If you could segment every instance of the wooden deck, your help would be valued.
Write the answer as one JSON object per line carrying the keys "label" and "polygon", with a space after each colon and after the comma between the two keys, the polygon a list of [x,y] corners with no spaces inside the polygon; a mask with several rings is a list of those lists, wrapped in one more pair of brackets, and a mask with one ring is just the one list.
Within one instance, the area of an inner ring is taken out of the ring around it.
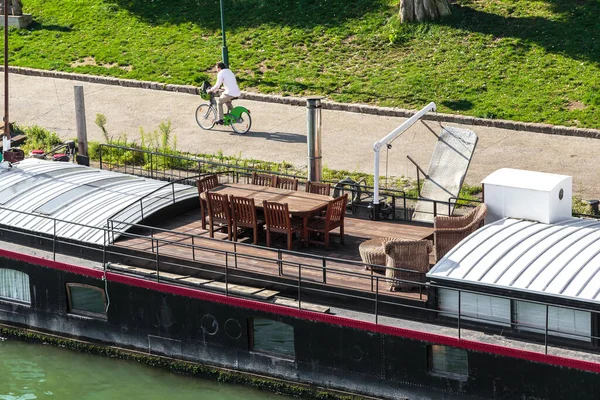
{"label": "wooden deck", "polygon": [[[264,234],[259,235],[259,246],[250,246],[251,240],[245,236],[238,244],[228,241],[225,234],[215,233],[215,239],[210,239],[208,231],[201,228],[199,211],[195,210],[156,225],[156,230],[141,232],[134,237],[121,236],[114,245],[145,252],[155,252],[158,242],[158,250],[161,257],[166,255],[185,260],[194,260],[200,263],[215,266],[235,268],[240,271],[296,280],[301,273],[302,282],[326,283],[327,287],[334,287],[365,292],[372,292],[376,290],[375,286],[379,283],[379,293],[419,300],[426,300],[425,294],[418,291],[404,292],[390,292],[384,274],[366,269],[360,257],[358,248],[360,243],[375,237],[395,237],[407,239],[432,239],[433,227],[390,221],[374,221],[347,216],[345,220],[345,245],[339,244],[339,235],[334,235],[330,251],[314,244],[304,248],[299,242],[293,252],[285,251],[285,241],[275,242],[276,248],[266,248]],[[325,270],[323,268],[323,257],[328,257]],[[430,261],[432,265],[436,261],[432,253]]]}

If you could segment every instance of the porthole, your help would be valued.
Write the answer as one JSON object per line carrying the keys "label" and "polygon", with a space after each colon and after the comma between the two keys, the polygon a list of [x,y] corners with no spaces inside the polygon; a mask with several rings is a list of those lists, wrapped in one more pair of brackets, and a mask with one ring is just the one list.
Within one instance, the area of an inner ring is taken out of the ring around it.
{"label": "porthole", "polygon": [[214,335],[218,332],[219,328],[219,326],[218,322],[215,317],[209,314],[205,314],[202,318],[201,323],[201,328],[206,334],[210,335]]}
{"label": "porthole", "polygon": [[242,333],[242,329],[241,325],[237,320],[233,319],[228,319],[225,324],[225,331],[228,337],[232,339],[238,339],[240,338]]}
{"label": "porthole", "polygon": [[357,346],[354,346],[350,351],[350,356],[353,360],[358,362],[362,360],[363,358],[363,353],[362,349]]}
{"label": "porthole", "polygon": [[160,324],[164,327],[170,327],[173,323],[173,315],[170,309],[166,306],[161,306],[158,311],[157,317],[158,319]]}

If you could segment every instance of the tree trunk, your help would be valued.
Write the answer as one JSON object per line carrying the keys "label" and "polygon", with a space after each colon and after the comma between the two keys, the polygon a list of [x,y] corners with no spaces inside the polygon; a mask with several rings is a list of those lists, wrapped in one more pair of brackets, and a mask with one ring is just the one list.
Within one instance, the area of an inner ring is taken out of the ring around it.
{"label": "tree trunk", "polygon": [[419,22],[427,20],[435,20],[450,14],[451,12],[448,0],[401,0],[400,7],[400,19],[402,23],[409,22]]}

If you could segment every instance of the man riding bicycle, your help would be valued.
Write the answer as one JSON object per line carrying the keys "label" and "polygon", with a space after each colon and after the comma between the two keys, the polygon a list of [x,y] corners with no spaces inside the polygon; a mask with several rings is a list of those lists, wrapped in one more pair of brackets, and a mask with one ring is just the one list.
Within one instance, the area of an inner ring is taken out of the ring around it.
{"label": "man riding bicycle", "polygon": [[214,86],[206,91],[209,93],[216,93],[220,88],[223,85],[225,89],[217,100],[218,116],[218,121],[215,123],[222,125],[223,123],[223,104],[226,104],[228,108],[228,112],[230,112],[232,108],[232,100],[240,96],[241,92],[240,91],[234,73],[222,62],[216,63],[217,75],[217,80]]}

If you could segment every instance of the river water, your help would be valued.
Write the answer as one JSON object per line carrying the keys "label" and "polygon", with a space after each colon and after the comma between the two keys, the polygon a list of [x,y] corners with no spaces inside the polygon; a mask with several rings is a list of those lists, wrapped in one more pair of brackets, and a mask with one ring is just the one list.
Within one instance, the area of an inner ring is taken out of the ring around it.
{"label": "river water", "polygon": [[0,400],[30,400],[37,399],[84,400],[128,399],[161,400],[174,398],[178,400],[196,399],[230,400],[243,398],[249,400],[286,399],[286,397],[272,393],[235,385],[222,384],[197,378],[178,375],[129,360],[122,360],[87,354],[40,344],[28,343],[15,340],[4,340],[0,337]]}

